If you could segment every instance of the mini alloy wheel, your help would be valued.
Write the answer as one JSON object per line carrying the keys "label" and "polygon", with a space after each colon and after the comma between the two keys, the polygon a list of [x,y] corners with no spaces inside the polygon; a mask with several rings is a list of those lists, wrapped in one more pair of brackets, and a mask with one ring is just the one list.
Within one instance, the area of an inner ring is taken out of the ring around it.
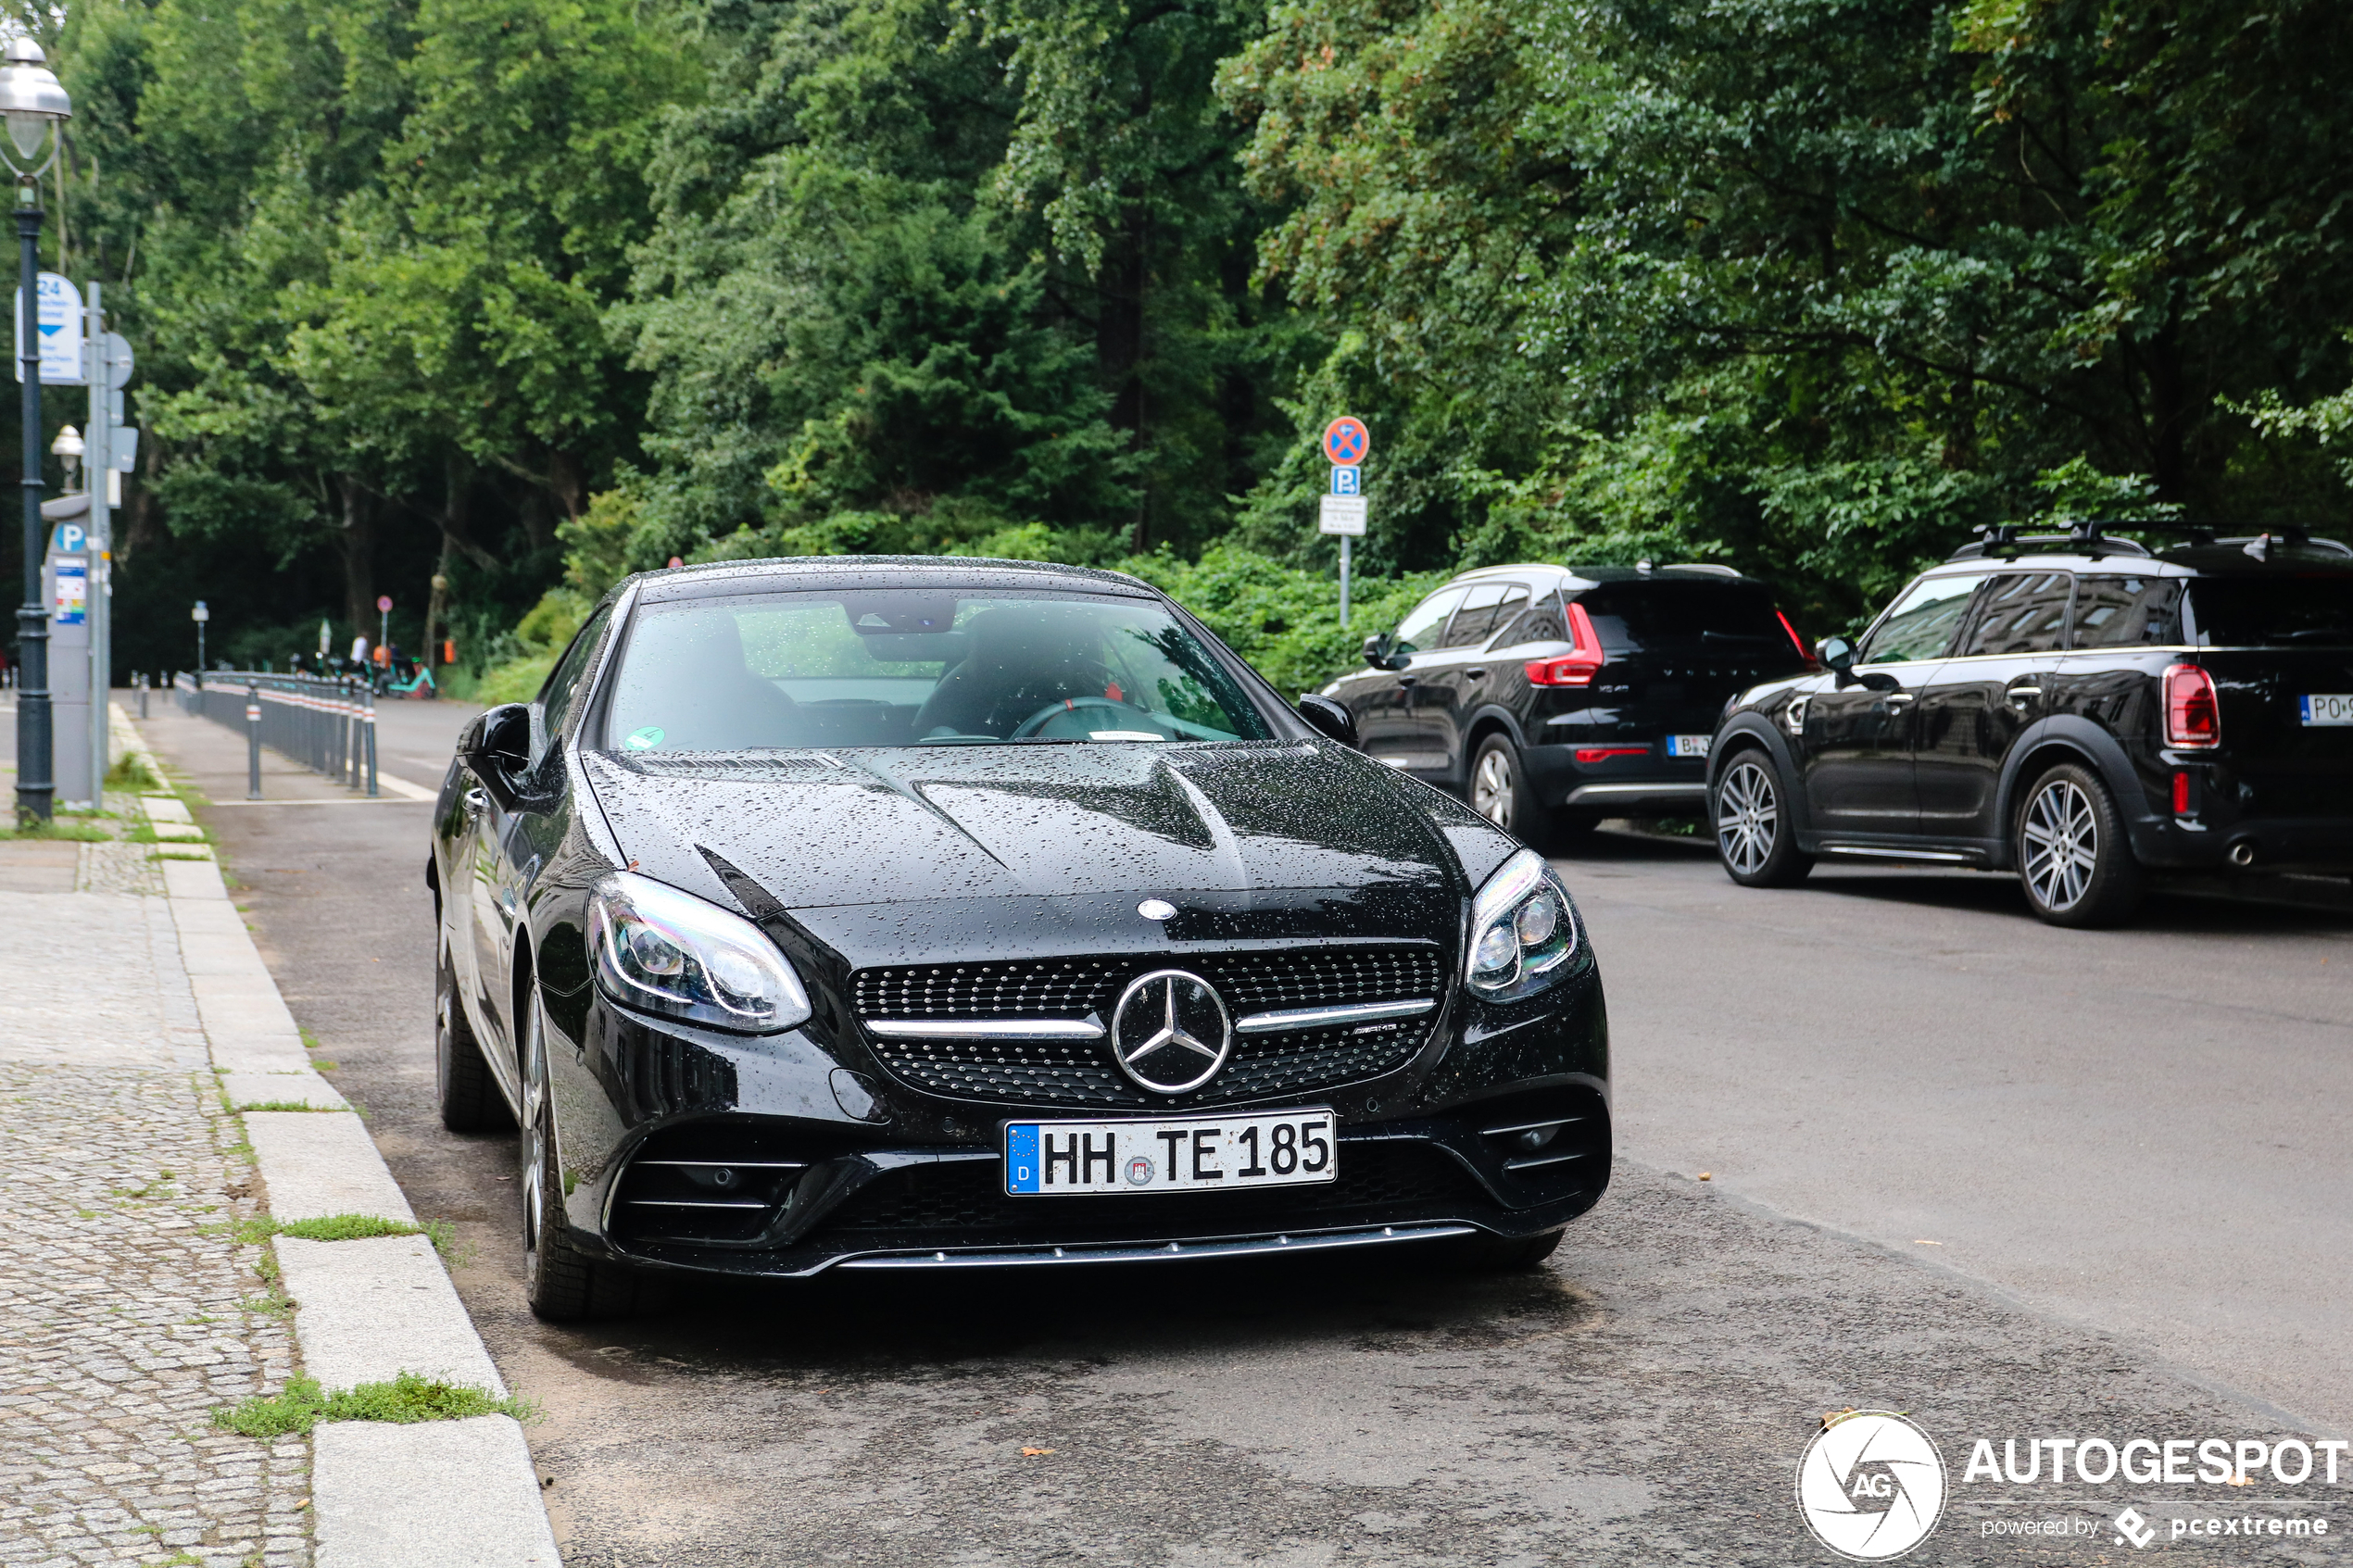
{"label": "mini alloy wheel", "polygon": [[2016,837],[2017,864],[2031,908],[2039,918],[2055,924],[2086,927],[2111,923],[2126,917],[2138,901],[2140,878],[2113,801],[2100,781],[2084,767],[2064,763],[2038,779],[2019,816]]}
{"label": "mini alloy wheel", "polygon": [[1797,852],[1783,806],[1784,792],[1771,760],[1759,751],[1743,752],[1726,771],[1716,790],[1714,816],[1719,857],[1730,877],[1745,886],[1785,886],[1802,879],[1810,869],[1811,860]]}

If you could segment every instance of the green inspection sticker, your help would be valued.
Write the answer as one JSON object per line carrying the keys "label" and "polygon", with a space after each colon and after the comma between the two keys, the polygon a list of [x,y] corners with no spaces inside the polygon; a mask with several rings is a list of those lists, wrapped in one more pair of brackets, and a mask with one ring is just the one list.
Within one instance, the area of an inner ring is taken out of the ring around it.
{"label": "green inspection sticker", "polygon": [[649,750],[661,746],[665,737],[665,732],[661,727],[648,725],[632,733],[624,739],[624,747],[633,750]]}

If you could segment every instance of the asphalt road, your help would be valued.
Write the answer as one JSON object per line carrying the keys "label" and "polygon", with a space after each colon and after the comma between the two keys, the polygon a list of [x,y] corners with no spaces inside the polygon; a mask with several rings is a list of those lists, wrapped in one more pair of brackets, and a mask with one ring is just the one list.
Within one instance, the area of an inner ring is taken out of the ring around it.
{"label": "asphalt road", "polygon": [[[1607,834],[1567,867],[1601,956],[1611,1004],[1622,1158],[1610,1194],[1541,1273],[1466,1282],[1417,1257],[1235,1268],[819,1282],[813,1287],[698,1289],[656,1321],[552,1328],[521,1309],[512,1139],[447,1135],[433,1109],[424,804],[292,804],[349,796],[273,759],[267,806],[245,806],[242,741],[161,709],[148,734],[220,806],[204,809],[272,972],[422,1214],[457,1223],[459,1286],[509,1382],[546,1409],[530,1437],[573,1564],[1262,1563],[1829,1562],[1791,1503],[1794,1467],[1823,1411],[1906,1411],[1944,1445],[1957,1501],[1913,1562],[2088,1562],[2134,1558],[2105,1524],[2128,1500],[2148,1514],[2250,1496],[2196,1487],[1961,1486],[1974,1437],[2331,1434],[2353,1428],[2344,1065],[2353,1036],[2353,917],[2165,896],[2133,932],[2071,935],[2036,925],[2005,879],[1843,869],[1786,894],[1734,889],[1697,847]],[[453,705],[387,705],[381,720],[385,770],[429,787],[463,714]],[[2204,1546],[2201,1562],[2339,1562],[2334,1539]],[[1991,1521],[2080,1517],[2089,1536],[1987,1537]]]}

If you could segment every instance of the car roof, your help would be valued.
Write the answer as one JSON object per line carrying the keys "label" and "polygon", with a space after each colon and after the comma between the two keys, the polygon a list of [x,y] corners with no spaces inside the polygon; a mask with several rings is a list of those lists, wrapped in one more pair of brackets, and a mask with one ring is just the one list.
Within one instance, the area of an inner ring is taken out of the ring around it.
{"label": "car roof", "polygon": [[1763,583],[1730,567],[1705,563],[1679,563],[1664,566],[1633,567],[1525,563],[1476,569],[1449,578],[1446,587],[1483,581],[1523,579],[1532,574],[1553,578],[1560,587],[1572,591],[1614,583],[1704,582],[1748,583],[1762,587]]}
{"label": "car roof", "polygon": [[985,558],[938,557],[840,556],[762,558],[673,568],[638,574],[620,586],[637,585],[641,602],[660,603],[749,592],[907,588],[946,588],[987,592],[1083,591],[1157,598],[1160,592],[1142,581],[1124,573],[1052,563]]}
{"label": "car roof", "polygon": [[[2353,571],[2353,547],[2334,539],[2314,537],[2301,525],[2277,525],[2256,534],[2222,538],[2221,524],[2125,519],[2075,521],[2069,533],[2021,536],[2016,524],[1978,531],[1986,537],[1954,550],[1943,565],[1966,571],[1990,564],[2020,569],[2082,570],[2088,566],[2111,571],[2125,563],[2135,572],[2163,576],[2263,574],[2287,566],[2298,570]],[[2152,550],[2143,543],[2105,532],[2111,528],[2181,536],[2184,542]]]}

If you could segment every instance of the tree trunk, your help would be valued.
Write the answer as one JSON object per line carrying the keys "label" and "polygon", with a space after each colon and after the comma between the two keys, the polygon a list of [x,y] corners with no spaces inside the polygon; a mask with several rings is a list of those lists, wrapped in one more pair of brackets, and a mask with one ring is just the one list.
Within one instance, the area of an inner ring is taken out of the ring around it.
{"label": "tree trunk", "polygon": [[[1151,220],[1147,205],[1139,198],[1128,209],[1127,217],[1105,263],[1098,330],[1098,361],[1105,385],[1113,392],[1112,424],[1128,433],[1130,451],[1141,454],[1149,443],[1145,381],[1147,297],[1150,273]],[[1131,525],[1130,550],[1140,555],[1146,549],[1148,530],[1147,488],[1139,474],[1137,505]]]}
{"label": "tree trunk", "polygon": [[377,596],[374,575],[377,521],[371,495],[354,475],[339,474],[334,479],[340,497],[342,515],[335,539],[344,569],[346,613],[356,633],[367,634],[372,645],[377,622],[374,602]]}

